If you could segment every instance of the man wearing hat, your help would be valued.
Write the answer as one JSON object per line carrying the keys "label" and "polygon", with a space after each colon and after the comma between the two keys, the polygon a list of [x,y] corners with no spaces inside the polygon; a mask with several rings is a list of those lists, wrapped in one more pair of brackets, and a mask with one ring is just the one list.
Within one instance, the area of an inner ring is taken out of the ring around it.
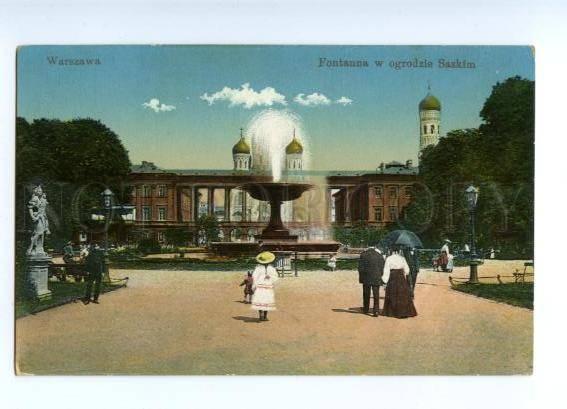
{"label": "man wearing hat", "polygon": [[256,260],[258,263],[253,273],[253,292],[251,308],[258,311],[259,315],[259,321],[267,321],[267,313],[276,309],[275,298],[274,284],[278,279],[277,271],[271,264],[275,259],[275,255],[267,250],[257,255]]}
{"label": "man wearing hat", "polygon": [[[85,261],[85,267],[88,273],[85,296],[83,300],[84,305],[91,302],[91,295],[93,295],[92,302],[98,304],[98,300],[101,289],[102,276],[105,269],[104,253],[97,244],[91,244],[91,247]],[[94,283],[94,296],[92,293]]]}
{"label": "man wearing hat", "polygon": [[384,266],[384,256],[376,243],[375,245],[364,251],[360,256],[358,265],[359,277],[359,282],[363,287],[363,311],[366,315],[369,311],[370,299],[370,293],[371,291],[374,299],[373,308],[373,316],[376,317],[379,315],[379,288],[382,283],[382,278]]}

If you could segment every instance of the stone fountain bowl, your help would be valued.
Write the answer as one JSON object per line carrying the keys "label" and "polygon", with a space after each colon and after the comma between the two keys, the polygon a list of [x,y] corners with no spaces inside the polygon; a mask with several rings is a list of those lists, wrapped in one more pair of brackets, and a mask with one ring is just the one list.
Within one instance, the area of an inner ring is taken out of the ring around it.
{"label": "stone fountain bowl", "polygon": [[314,187],[312,184],[295,182],[257,182],[253,183],[249,183],[240,187],[250,194],[254,199],[262,201],[276,201],[280,202],[296,200],[302,196],[302,194]]}

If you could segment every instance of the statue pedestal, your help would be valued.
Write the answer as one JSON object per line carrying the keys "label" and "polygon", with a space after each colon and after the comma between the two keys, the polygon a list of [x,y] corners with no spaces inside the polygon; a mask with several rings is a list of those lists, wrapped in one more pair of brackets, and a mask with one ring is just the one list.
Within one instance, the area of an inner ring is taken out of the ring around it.
{"label": "statue pedestal", "polygon": [[27,276],[28,284],[36,297],[42,299],[46,299],[51,298],[51,292],[48,288],[48,273],[49,265],[52,258],[46,254],[44,255],[28,255],[26,260],[27,264]]}

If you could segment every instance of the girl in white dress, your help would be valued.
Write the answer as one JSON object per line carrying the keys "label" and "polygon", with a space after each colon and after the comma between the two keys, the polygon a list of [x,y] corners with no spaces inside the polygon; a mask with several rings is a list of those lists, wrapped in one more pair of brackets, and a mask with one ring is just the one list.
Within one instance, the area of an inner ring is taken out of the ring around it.
{"label": "girl in white dress", "polygon": [[271,264],[275,259],[275,255],[270,252],[266,251],[261,253],[256,257],[256,261],[259,263],[255,268],[253,275],[253,292],[251,309],[259,311],[259,321],[267,321],[267,315],[268,311],[276,310],[275,299],[274,284],[278,279],[277,271]]}

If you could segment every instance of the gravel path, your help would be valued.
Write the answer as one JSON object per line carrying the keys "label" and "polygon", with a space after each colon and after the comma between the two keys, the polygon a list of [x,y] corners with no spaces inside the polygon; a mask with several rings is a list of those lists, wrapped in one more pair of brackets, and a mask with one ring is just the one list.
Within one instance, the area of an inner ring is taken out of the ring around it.
{"label": "gravel path", "polygon": [[[361,290],[355,271],[306,271],[298,278],[286,278],[278,282],[276,292],[278,311],[271,313],[269,322],[257,323],[255,312],[240,301],[242,272],[139,271],[117,270],[112,272],[113,277],[130,276],[128,288],[102,295],[100,305],[71,304],[16,320],[17,362],[18,373],[41,374],[379,374],[389,375],[412,374],[527,374],[532,372],[533,313],[529,310],[490,301],[453,291],[449,287],[446,273],[420,272],[416,292],[416,307],[420,316],[404,320],[382,317],[375,318],[352,311],[361,305]],[[508,274],[523,263],[492,261],[479,268],[480,275],[496,272]],[[455,275],[466,276],[468,269],[455,269]]]}

